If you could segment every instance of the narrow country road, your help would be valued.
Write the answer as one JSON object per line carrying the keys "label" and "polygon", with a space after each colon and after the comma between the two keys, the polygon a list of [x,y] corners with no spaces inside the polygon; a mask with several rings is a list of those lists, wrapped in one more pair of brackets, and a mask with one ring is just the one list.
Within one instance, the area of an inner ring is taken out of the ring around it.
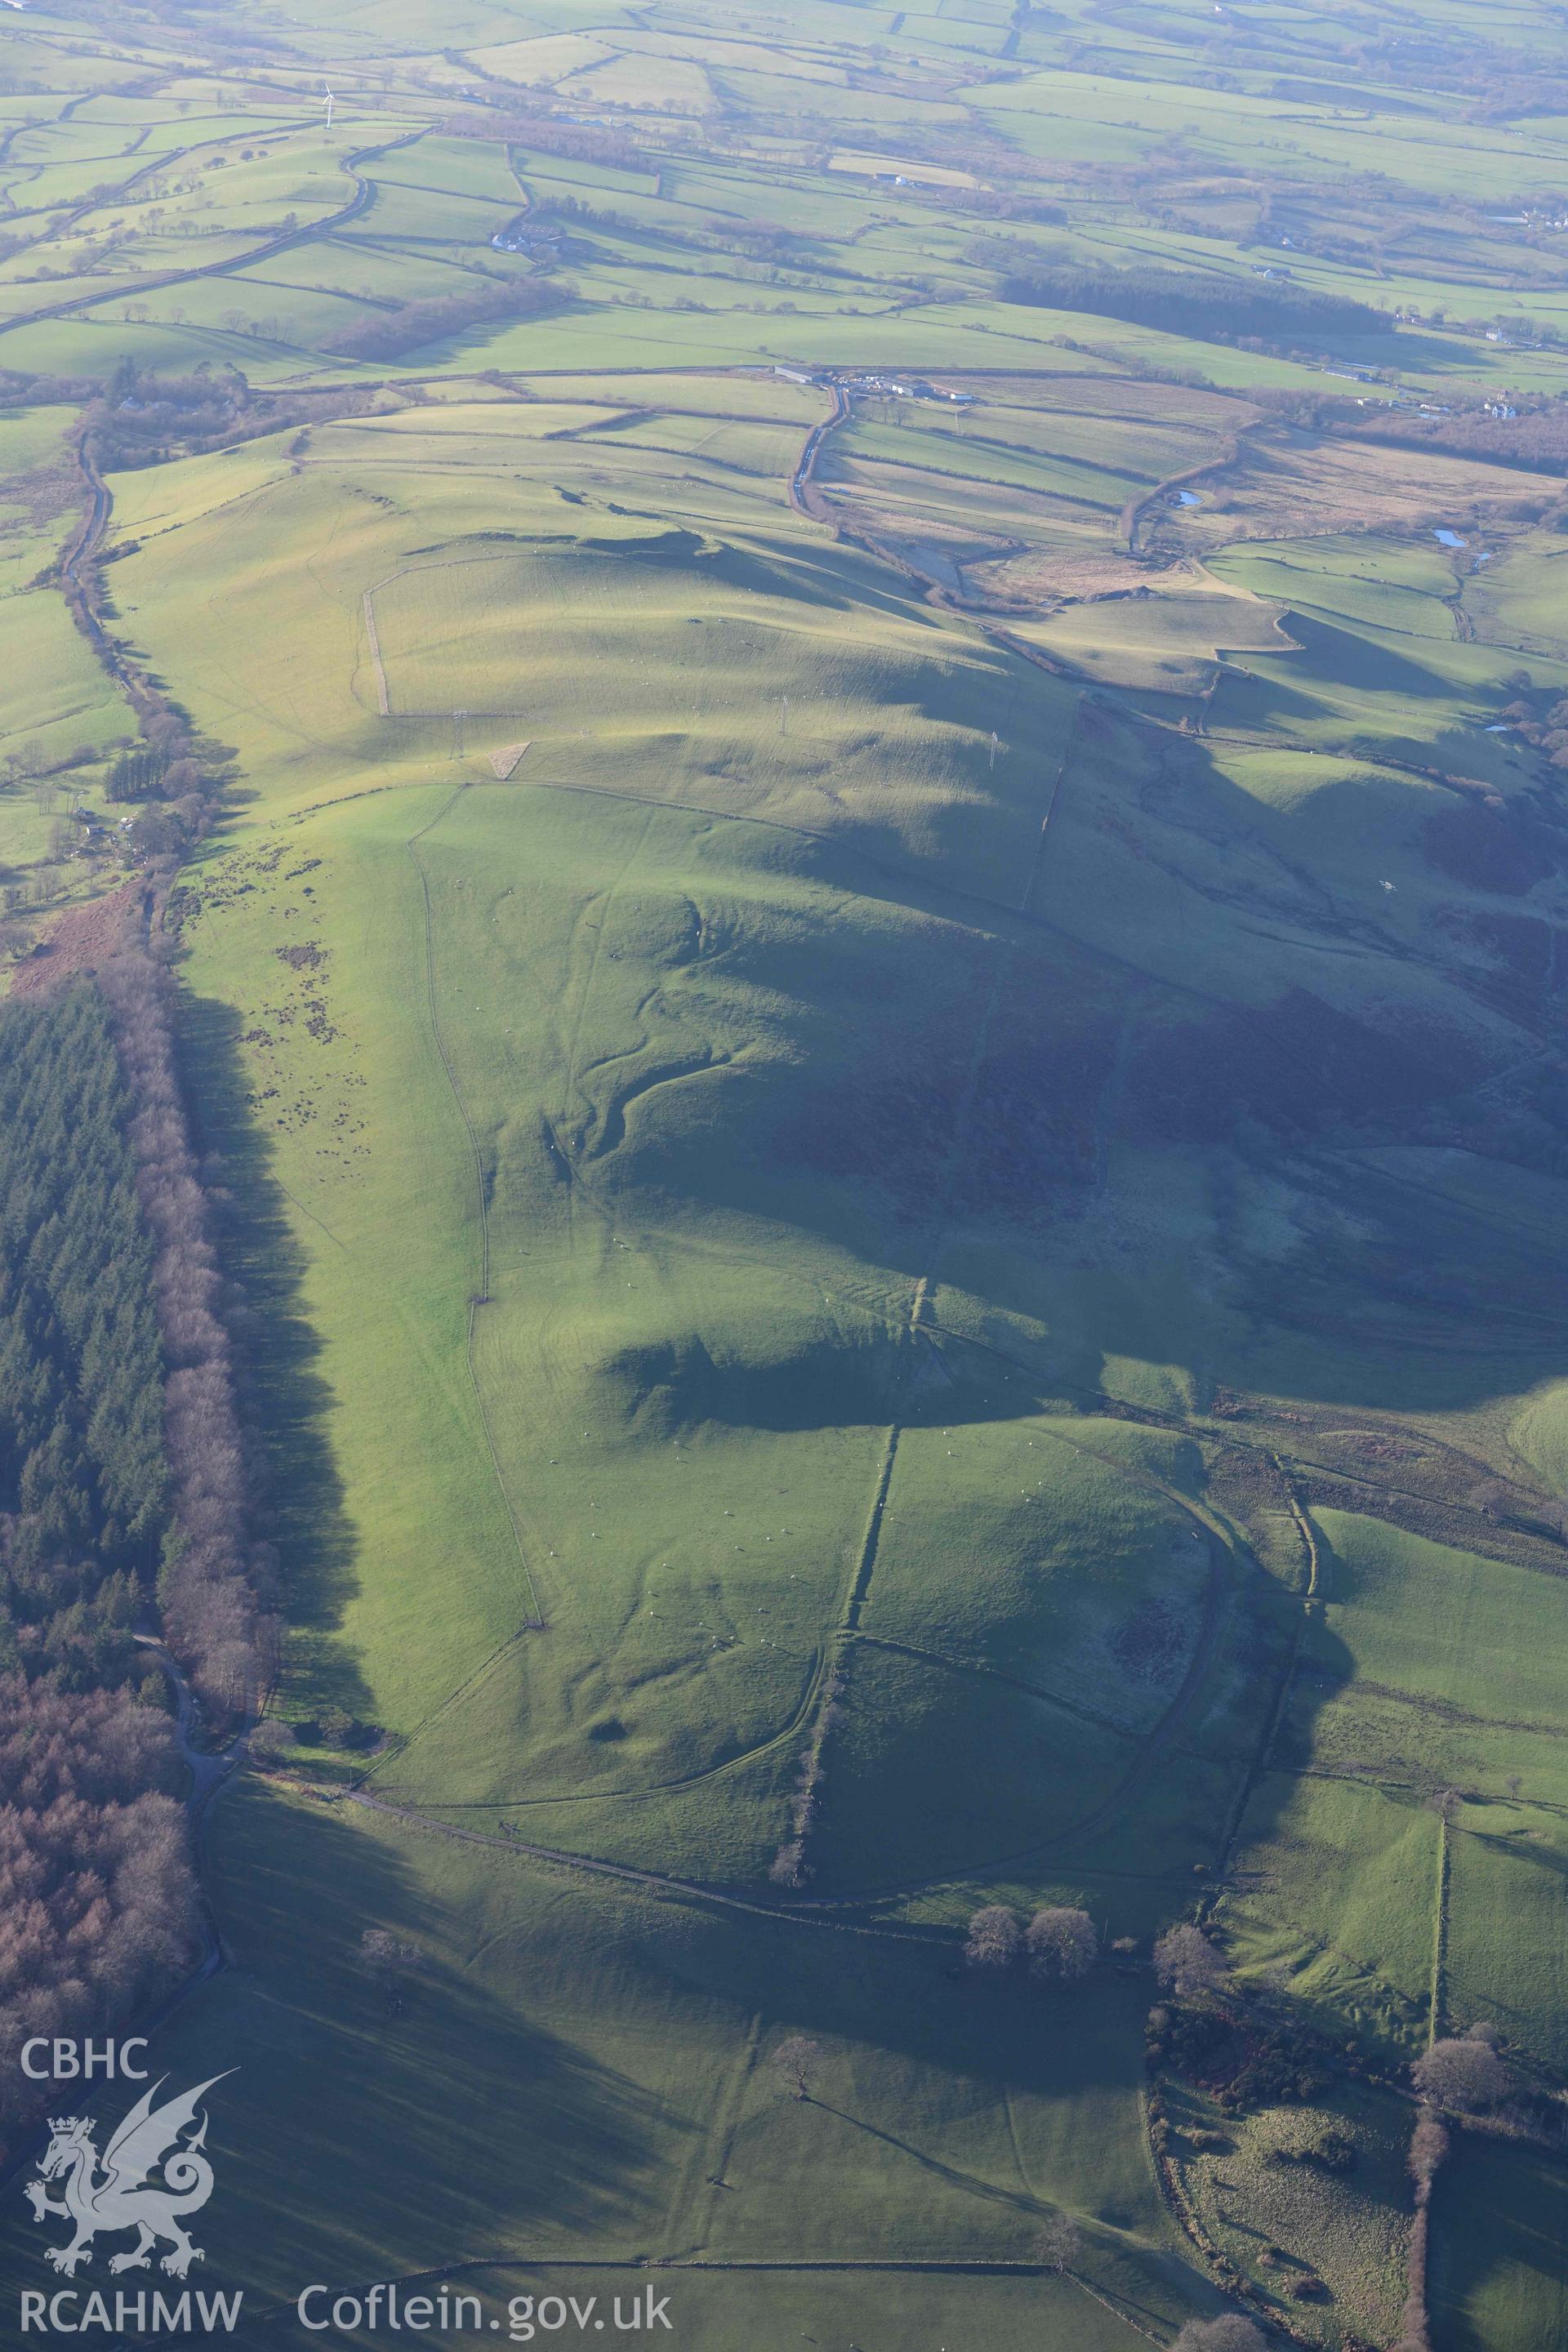
{"label": "narrow country road", "polygon": [[828,384],[834,402],[832,413],[810,429],[789,488],[790,501],[796,510],[813,520],[831,520],[811,500],[811,487],[816,465],[828,435],[850,417],[850,398],[843,383],[835,378]]}
{"label": "narrow country road", "polygon": [[163,1670],[176,1701],[175,1734],[182,1759],[192,1776],[192,1787],[184,1803],[194,1833],[199,1833],[203,1818],[214,1797],[237,1768],[249,1727],[248,1722],[222,1750],[213,1753],[196,1748],[192,1736],[201,1712],[181,1668],[161,1639],[153,1634],[135,1634],[137,1644],[150,1653]]}
{"label": "narrow country road", "polygon": [[0,320],[0,335],[42,321],[88,311],[112,301],[121,302],[201,279],[249,269],[311,239],[334,234],[363,213],[371,202],[374,185],[357,168],[411,143],[425,135],[425,125],[395,139],[350,153],[342,165],[354,179],[354,194],[342,208],[305,226],[274,234],[250,251],[208,263],[142,278],[129,278],[110,295],[99,287],[94,291]]}

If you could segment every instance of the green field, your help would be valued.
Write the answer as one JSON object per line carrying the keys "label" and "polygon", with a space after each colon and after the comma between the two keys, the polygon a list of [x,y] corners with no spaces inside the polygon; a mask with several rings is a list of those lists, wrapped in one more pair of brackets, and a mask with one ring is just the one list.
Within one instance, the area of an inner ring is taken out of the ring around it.
{"label": "green field", "polygon": [[[1242,2308],[1331,2352],[1394,2340],[1412,2254],[1409,2067],[1432,2039],[1495,2025],[1515,2104],[1455,2131],[1431,2205],[1428,2352],[1544,2352],[1568,2342],[1562,2273],[1568,1478],[1567,698],[1568,310],[1559,280],[1568,55],[1545,0],[1331,10],[928,0],[920,7],[395,0],[104,9],[53,0],[5,23],[0,107],[0,971],[96,967],[96,906],[126,881],[177,982],[180,1056],[255,1453],[254,1531],[280,1562],[285,1622],[266,1712],[295,1742],[235,1779],[204,1824],[203,1867],[226,1961],[152,2028],[159,2074],[216,2077],[204,2284],[246,2290],[246,2342],[279,2340],[300,2288],[450,2274],[502,2341],[521,2299],[666,2291],[682,2347],[1110,2352]],[[1099,1946],[1081,1985],[965,1967],[972,1913],[1081,1906]],[[1199,1922],[1232,1970],[1218,1999],[1163,2003],[1152,1939]],[[0,2229],[6,2290],[52,2278],[16,2196]],[[395,2005],[363,1965],[373,1929],[413,1948]],[[179,750],[178,782],[114,763],[136,741]],[[795,2099],[778,2050],[817,2044]]]}

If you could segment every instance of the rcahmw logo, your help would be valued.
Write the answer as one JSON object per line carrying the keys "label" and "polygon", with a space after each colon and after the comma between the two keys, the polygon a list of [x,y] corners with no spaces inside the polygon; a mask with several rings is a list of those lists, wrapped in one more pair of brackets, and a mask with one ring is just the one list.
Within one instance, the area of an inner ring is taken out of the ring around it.
{"label": "rcahmw logo", "polygon": [[[64,2221],[72,2228],[68,2242],[47,2248],[46,2260],[68,2279],[93,2261],[93,2241],[100,2235],[135,2231],[135,2244],[110,2257],[110,2273],[151,2269],[154,2249],[167,2245],[159,2268],[183,2281],[192,2263],[205,2259],[184,2225],[212,2196],[215,2173],[205,2150],[207,2119],[200,2103],[221,2075],[155,2105],[163,2077],[124,2115],[100,2157],[93,2118],[73,2116],[50,2118],[50,2140],[25,2192],[37,2224]],[[243,2294],[117,2292],[110,2294],[75,2290],[22,2292],[21,2332],[190,2332],[194,2318],[205,2329],[231,2330],[238,2322]]]}

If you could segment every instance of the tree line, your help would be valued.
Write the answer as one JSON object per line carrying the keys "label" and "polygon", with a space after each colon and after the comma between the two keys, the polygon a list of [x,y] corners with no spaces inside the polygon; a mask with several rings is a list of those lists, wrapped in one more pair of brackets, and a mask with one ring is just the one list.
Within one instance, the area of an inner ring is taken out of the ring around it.
{"label": "tree line", "polygon": [[1350,299],[1311,293],[1291,286],[1147,265],[1121,270],[1048,255],[1013,239],[981,237],[970,246],[968,258],[1001,272],[998,292],[1004,301],[1109,317],[1172,333],[1211,340],[1258,339],[1318,348],[1335,339],[1393,334],[1391,315]]}
{"label": "tree line", "polygon": [[175,1487],[164,1445],[165,1354],[156,1303],[156,1250],[141,1200],[132,1131],[137,1116],[103,997],[85,981],[47,998],[14,1000],[0,1009],[0,2137],[25,2116],[29,2086],[16,2061],[27,2036],[111,2030],[191,1966],[196,1947],[197,1897],[182,1809],[173,1796],[180,1772],[159,1669],[134,1640],[174,1525]]}
{"label": "tree line", "polygon": [[486,116],[467,113],[446,120],[440,126],[440,135],[483,139],[595,165],[645,173],[652,169],[647,156],[626,132],[606,126],[572,123],[548,114],[499,111]]}
{"label": "tree line", "polygon": [[385,362],[478,324],[528,316],[558,304],[562,298],[560,284],[526,278],[481,280],[468,291],[407,301],[393,310],[363,316],[324,340],[322,348],[345,357]]}
{"label": "tree line", "polygon": [[1512,415],[1467,410],[1447,416],[1418,417],[1400,410],[1372,418],[1360,417],[1352,429],[1354,437],[1417,449],[1426,448],[1552,475],[1568,474],[1568,407],[1556,404]]}
{"label": "tree line", "polygon": [[371,393],[355,387],[264,392],[254,389],[241,370],[230,363],[216,373],[205,360],[186,375],[163,376],[141,370],[131,357],[121,357],[103,385],[40,378],[0,379],[0,405],[7,402],[14,381],[32,402],[75,400],[87,404],[83,427],[100,467],[109,471],[131,469],[168,461],[176,455],[208,454],[268,434],[363,413],[371,404]]}
{"label": "tree line", "polygon": [[120,1061],[135,1107],[128,1135],[136,1163],[136,1194],[153,1244],[153,1292],[167,1371],[163,1392],[163,1423],[171,1509],[156,1585],[164,1634],[213,1720],[224,1723],[245,1716],[272,1673],[276,1647],[275,1562],[269,1549],[247,1538],[248,1477],[237,1407],[231,1347],[220,1313],[221,1277],[188,1133],[176,1069],[172,1026],[173,982],[146,955],[119,955],[100,969],[98,984],[108,1003]]}

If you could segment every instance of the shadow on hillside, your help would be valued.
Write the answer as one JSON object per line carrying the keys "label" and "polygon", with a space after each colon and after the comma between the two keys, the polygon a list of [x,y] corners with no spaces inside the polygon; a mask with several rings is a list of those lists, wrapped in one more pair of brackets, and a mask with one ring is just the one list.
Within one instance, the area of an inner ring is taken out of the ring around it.
{"label": "shadow on hillside", "polygon": [[[1173,740],[1130,777],[1109,761],[1071,777],[1029,913],[977,914],[931,874],[871,864],[849,843],[802,845],[790,860],[814,885],[920,921],[864,930],[864,950],[842,947],[851,926],[794,937],[731,922],[724,971],[786,1006],[790,1062],[771,1065],[766,1093],[646,1089],[634,1123],[618,1096],[629,1061],[607,1065],[589,1135],[622,1138],[580,1171],[616,1213],[676,1200],[692,1215],[766,1216],[908,1277],[930,1276],[938,1234],[964,1247],[946,1272],[1013,1324],[1008,1349],[1092,1391],[1110,1357],[1170,1361],[1184,1342],[1157,1302],[1182,1244],[1161,1244],[1151,1192],[1120,1203],[1117,1171],[1168,1164],[1173,1202],[1201,1171],[1232,1309],[1189,1340],[1215,1382],[1240,1391],[1283,1381],[1301,1398],[1401,1412],[1475,1404],[1568,1369],[1562,1223],[1513,1215],[1505,1194],[1516,1183],[1568,1197],[1551,1168],[1551,1109],[1506,1111],[1487,1089],[1540,1054],[1563,1000],[1553,970],[1503,961],[1522,916],[1548,940],[1564,900],[1543,878],[1509,897],[1438,874],[1426,836],[1431,789],[1411,782],[1406,838],[1377,843],[1400,891],[1454,898],[1418,930],[1396,894],[1372,903],[1321,859],[1320,835],[1236,785],[1198,741]],[[806,1316],[774,1380],[724,1365],[720,1417],[773,1424],[823,1419],[886,1415],[869,1353],[846,1367],[865,1400],[846,1409],[829,1378],[836,1342]],[[666,1364],[621,1365],[634,1391],[664,1385],[673,1412],[713,1333],[671,1334]],[[1512,811],[1488,818],[1500,842],[1547,864],[1568,852],[1554,828]],[[1291,1201],[1300,1231],[1259,1248],[1230,1196]],[[1451,1192],[1419,1165],[1407,1177],[1378,1155],[1408,1147],[1461,1154]],[[1105,945],[1104,898],[1124,882],[1141,919],[1118,950]],[[1012,1318],[1037,1321],[1043,1298],[1055,1338],[1044,1352]],[[1221,992],[1226,956],[1257,982]],[[1355,788],[1335,780],[1351,826]]]}
{"label": "shadow on hillside", "polygon": [[[426,1840],[417,1862],[390,1845],[374,1825],[259,1798],[227,1825],[224,1857],[229,1889],[224,1916],[265,2000],[258,2004],[238,1994],[200,2028],[212,2038],[201,2071],[239,2063],[235,2094],[246,2103],[224,2178],[231,2270],[337,2282],[382,2273],[370,2250],[387,2250],[401,2271],[494,2250],[529,2251],[638,2219],[635,2184],[674,2120],[657,2095],[529,2016],[502,1956],[491,1962],[502,1992],[468,1964],[479,1870],[453,1872]],[[364,1931],[385,1927],[418,1956],[388,1997],[360,1958]],[[489,1889],[489,1942],[506,1916],[509,1890]]]}
{"label": "shadow on hillside", "polygon": [[336,1706],[363,1720],[373,1703],[354,1661],[332,1636],[355,1586],[353,1536],[325,1427],[333,1394],[317,1368],[321,1345],[300,1305],[303,1255],[289,1225],[283,1188],[272,1170],[272,1147],[251,1113],[237,1042],[240,1017],[232,1007],[184,991],[178,1001],[181,1057],[198,1156],[216,1154],[222,1163],[215,1218],[223,1272],[244,1291],[245,1312],[235,1336],[245,1420],[258,1437],[267,1486],[262,1507],[264,1530],[279,1548],[285,1579],[285,1607],[291,1626],[290,1682],[307,1706]]}
{"label": "shadow on hillside", "polygon": [[1560,2163],[1537,2148],[1489,2142],[1464,2132],[1437,2176],[1433,2200],[1429,2291],[1434,2338],[1443,2352],[1486,2352],[1500,2342],[1531,2347],[1560,2343],[1568,2298],[1568,2178]]}
{"label": "shadow on hillside", "polygon": [[[360,2283],[489,2254],[622,2250],[626,2239],[658,2235],[671,2166],[679,2166],[693,2122],[619,2066],[593,2032],[568,2040],[533,2016],[529,1977],[502,1947],[480,1969],[471,1966],[475,1911],[483,1899],[489,1949],[521,1882],[479,1886],[479,1873],[454,1874],[439,1847],[424,1839],[416,1857],[389,1843],[371,1820],[286,1802],[251,1782],[225,1802],[215,1859],[220,1918],[244,1965],[215,1979],[153,2033],[151,2070],[181,2084],[220,2077],[205,2105],[219,2191],[195,2228],[208,2284],[247,2288],[247,2327],[209,2340],[275,2344],[282,2315],[259,2301],[321,2280],[342,2291]],[[44,2241],[16,2199],[0,2224],[0,2287],[40,2284]],[[384,1928],[415,1953],[390,1997],[363,1964],[362,1937]],[[93,2101],[101,2116],[119,2121],[129,2095],[111,2083]]]}

